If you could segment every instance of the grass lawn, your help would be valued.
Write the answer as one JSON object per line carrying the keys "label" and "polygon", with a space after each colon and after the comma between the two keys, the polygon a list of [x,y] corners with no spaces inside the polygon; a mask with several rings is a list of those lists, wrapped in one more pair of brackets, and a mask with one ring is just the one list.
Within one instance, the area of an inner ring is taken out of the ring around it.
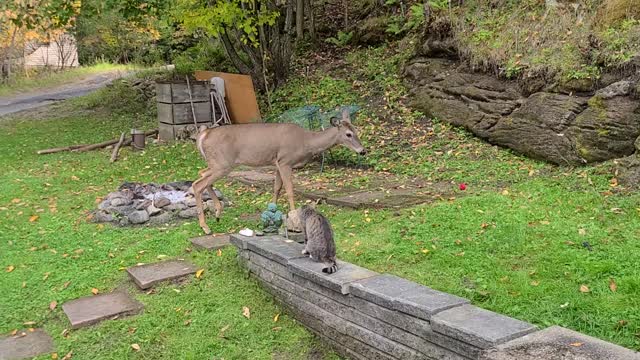
{"label": "grass lawn", "polygon": [[[164,146],[149,145],[144,153],[136,153],[124,148],[119,162],[110,165],[108,151],[40,156],[34,153],[38,149],[83,142],[96,142],[114,137],[130,127],[128,117],[105,112],[84,112],[76,109],[86,106],[88,99],[83,99],[73,104],[61,104],[50,110],[53,119],[38,121],[29,118],[0,122],[0,185],[0,288],[3,294],[0,304],[0,333],[31,327],[43,327],[53,336],[59,358],[73,350],[73,359],[212,359],[270,359],[277,354],[282,359],[305,359],[307,352],[326,353],[329,360],[334,357],[308,332],[273,303],[272,298],[236,264],[236,250],[225,248],[220,255],[189,251],[188,238],[202,234],[195,221],[166,228],[119,228],[87,222],[88,211],[96,206],[96,198],[116,189],[123,181],[166,182],[178,179],[193,179],[202,163],[191,144]],[[121,288],[129,290],[145,307],[143,314],[69,332],[66,337],[61,334],[69,326],[60,306],[67,301],[84,296],[91,296],[93,287],[102,293]],[[154,262],[164,258],[186,258],[205,271],[200,279],[193,278],[183,285],[166,285],[149,294],[135,290],[123,269],[136,264]],[[224,220],[214,226],[218,231],[239,230],[242,223],[236,219],[242,213],[253,212],[267,202],[268,195],[257,195],[242,188],[220,184],[219,188],[237,204],[225,212]],[[250,320],[243,316],[244,306],[251,310]],[[132,349],[131,344],[139,344],[139,353]],[[50,311],[50,304],[55,301],[58,307]]]}
{"label": "grass lawn", "polygon": [[0,96],[10,96],[25,92],[46,88],[56,87],[75,80],[81,79],[94,74],[117,71],[124,71],[133,69],[132,65],[122,65],[106,63],[100,63],[90,66],[84,66],[63,71],[49,71],[41,73],[34,73],[27,75],[22,73],[12,78],[7,83],[0,83]]}
{"label": "grass lawn", "polygon": [[[319,67],[303,80],[295,75],[289,85],[273,93],[274,112],[308,103],[327,107],[354,102],[364,107],[355,124],[360,128],[363,141],[372,152],[363,162],[372,169],[437,181],[468,184],[466,190],[440,201],[398,211],[380,210],[357,211],[321,205],[336,230],[340,258],[377,271],[394,273],[434,288],[470,298],[474,304],[543,326],[557,324],[634,349],[640,349],[640,291],[639,194],[621,190],[612,179],[612,162],[572,170],[533,161],[477,140],[462,131],[408,110],[397,69],[403,55],[392,48],[358,50],[349,54],[340,69]],[[85,98],[55,106],[48,120],[17,119],[0,123],[0,187],[0,266],[0,288],[3,292],[1,333],[7,333],[32,320],[53,334],[59,355],[73,350],[74,358],[271,358],[276,352],[284,358],[304,358],[309,351],[326,351],[311,335],[282,311],[236,263],[234,249],[225,249],[221,255],[189,252],[187,239],[201,232],[195,221],[166,228],[116,228],[87,222],[88,211],[96,207],[96,199],[117,188],[124,181],[164,182],[194,178],[202,163],[192,143],[164,146],[150,145],[143,154],[124,150],[119,161],[110,165],[108,151],[40,156],[34,154],[38,149],[114,138],[130,127],[131,114],[139,113],[150,129],[154,116],[132,108],[135,104],[115,101],[117,86]],[[129,288],[145,306],[144,314],[75,331],[63,338],[66,322],[59,305],[77,297],[90,295],[93,287],[103,292],[122,287]],[[134,291],[121,268],[156,261],[162,255],[187,258],[205,270],[203,277],[182,285],[166,285],[150,295]],[[263,209],[271,195],[220,182],[217,186],[236,204],[224,212],[221,223],[209,222],[215,232],[232,231],[254,224],[239,217]],[[328,167],[323,175],[310,170],[310,178],[324,181],[338,181],[349,168]],[[358,162],[355,154],[334,150],[334,157],[346,165]],[[251,319],[242,316],[243,305],[251,308]],[[101,108],[112,102],[121,110]],[[59,304],[52,312],[48,307],[53,300]],[[140,344],[139,353],[129,346]]]}

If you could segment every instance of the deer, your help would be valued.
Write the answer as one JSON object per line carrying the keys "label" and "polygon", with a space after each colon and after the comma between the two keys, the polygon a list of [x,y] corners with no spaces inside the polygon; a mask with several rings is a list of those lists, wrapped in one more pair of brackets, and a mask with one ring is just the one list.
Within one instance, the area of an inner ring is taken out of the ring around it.
{"label": "deer", "polygon": [[295,209],[293,180],[292,182],[293,169],[299,168],[307,163],[315,156],[337,145],[343,145],[362,156],[368,153],[361,143],[348,111],[344,110],[341,118],[332,117],[330,122],[332,126],[321,131],[311,131],[291,123],[257,123],[228,125],[203,129],[196,137],[196,147],[206,162],[208,167],[199,171],[199,177],[192,185],[196,205],[199,224],[205,234],[212,234],[205,220],[202,196],[206,189],[214,203],[216,221],[219,221],[223,210],[223,205],[214,193],[212,185],[218,180],[228,174],[234,168],[241,165],[256,167],[272,165],[276,168],[272,202],[276,204],[283,185],[286,191],[290,211]]}

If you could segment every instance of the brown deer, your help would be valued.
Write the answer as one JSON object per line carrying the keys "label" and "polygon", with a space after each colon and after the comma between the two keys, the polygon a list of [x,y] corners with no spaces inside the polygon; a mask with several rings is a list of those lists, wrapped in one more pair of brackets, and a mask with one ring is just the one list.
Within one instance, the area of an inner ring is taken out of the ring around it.
{"label": "brown deer", "polygon": [[342,119],[331,118],[332,127],[325,130],[316,132],[306,130],[295,124],[284,123],[262,124],[246,124],[222,126],[201,131],[196,138],[196,146],[209,166],[199,172],[200,178],[192,184],[196,202],[199,224],[206,234],[211,233],[204,216],[202,197],[204,190],[208,191],[214,203],[216,220],[218,221],[223,209],[221,203],[213,191],[212,184],[229,173],[237,165],[258,166],[275,165],[277,170],[275,177],[273,203],[276,203],[283,184],[287,193],[290,210],[295,209],[292,176],[292,170],[306,164],[313,156],[321,153],[336,145],[343,145],[362,155],[366,153],[350,120],[349,111],[343,110]]}

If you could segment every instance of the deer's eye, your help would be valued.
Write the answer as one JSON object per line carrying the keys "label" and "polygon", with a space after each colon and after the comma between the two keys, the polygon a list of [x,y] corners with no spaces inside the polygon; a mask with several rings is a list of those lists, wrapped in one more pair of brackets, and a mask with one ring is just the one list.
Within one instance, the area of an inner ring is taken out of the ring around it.
{"label": "deer's eye", "polygon": [[351,133],[347,133],[346,136],[350,138],[353,136]]}

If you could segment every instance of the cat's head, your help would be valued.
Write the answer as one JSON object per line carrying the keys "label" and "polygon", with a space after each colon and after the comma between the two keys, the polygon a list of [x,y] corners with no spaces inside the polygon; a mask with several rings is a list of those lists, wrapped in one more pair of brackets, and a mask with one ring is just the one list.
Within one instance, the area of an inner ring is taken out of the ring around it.
{"label": "cat's head", "polygon": [[315,212],[315,204],[306,204],[304,205],[298,209],[298,216],[301,218],[299,219],[304,219]]}

